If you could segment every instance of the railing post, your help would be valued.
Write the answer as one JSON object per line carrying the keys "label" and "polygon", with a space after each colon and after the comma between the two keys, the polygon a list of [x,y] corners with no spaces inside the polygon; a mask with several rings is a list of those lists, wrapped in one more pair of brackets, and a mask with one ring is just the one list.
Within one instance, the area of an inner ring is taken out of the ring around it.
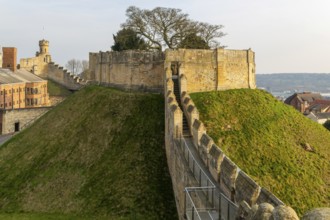
{"label": "railing post", "polygon": [[194,206],[192,206],[192,220],[194,220]]}

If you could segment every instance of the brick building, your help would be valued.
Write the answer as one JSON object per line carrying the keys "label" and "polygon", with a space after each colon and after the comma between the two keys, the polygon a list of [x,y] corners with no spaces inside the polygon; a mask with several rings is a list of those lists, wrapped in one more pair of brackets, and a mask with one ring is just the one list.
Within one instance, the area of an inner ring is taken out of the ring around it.
{"label": "brick building", "polygon": [[15,73],[8,69],[0,69],[0,109],[12,109],[31,108],[49,106],[49,95],[47,91],[47,81],[25,70],[18,70],[17,69]]}
{"label": "brick building", "polygon": [[2,61],[2,68],[6,68],[11,70],[11,71],[15,72],[17,68],[17,49],[14,47],[3,47],[2,50],[3,54]]}
{"label": "brick building", "polygon": [[0,134],[10,133],[19,131],[40,116],[49,110],[50,102],[47,87],[47,81],[25,70],[16,70],[16,72],[10,71],[12,70],[0,68]]}

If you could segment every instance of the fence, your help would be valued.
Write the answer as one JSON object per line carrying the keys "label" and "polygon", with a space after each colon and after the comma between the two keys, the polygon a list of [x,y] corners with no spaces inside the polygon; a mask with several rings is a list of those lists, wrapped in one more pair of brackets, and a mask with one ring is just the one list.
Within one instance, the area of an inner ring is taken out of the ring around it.
{"label": "fence", "polygon": [[238,206],[232,202],[223,194],[220,191],[213,183],[210,178],[202,168],[196,158],[200,155],[194,155],[192,151],[189,147],[185,139],[182,136],[178,145],[182,154],[186,161],[189,168],[198,184],[198,187],[185,187],[185,214],[187,219],[192,220],[208,220],[206,219],[215,220],[234,220],[237,212]]}

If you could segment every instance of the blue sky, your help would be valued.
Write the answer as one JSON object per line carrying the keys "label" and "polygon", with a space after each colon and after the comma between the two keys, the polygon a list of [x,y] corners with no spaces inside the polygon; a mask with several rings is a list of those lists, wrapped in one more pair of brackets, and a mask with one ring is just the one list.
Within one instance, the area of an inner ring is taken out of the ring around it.
{"label": "blue sky", "polygon": [[120,29],[120,24],[126,21],[125,10],[132,5],[142,8],[151,9],[158,6],[165,7],[179,8],[190,15],[190,19],[216,24],[221,24],[225,26],[224,31],[228,35],[221,39],[222,44],[227,45],[229,49],[245,49],[252,48],[256,53],[257,73],[279,73],[284,72],[293,73],[297,72],[330,73],[330,12],[330,0],[324,0],[225,0],[169,0],[163,1],[155,0],[48,0],[0,0],[1,15],[0,20],[0,46],[12,46],[18,48],[18,58],[32,57],[38,49],[38,41],[44,38],[50,41],[50,51],[55,62],[64,65],[70,58],[83,59],[88,59],[88,52],[108,51],[113,43],[112,35]]}

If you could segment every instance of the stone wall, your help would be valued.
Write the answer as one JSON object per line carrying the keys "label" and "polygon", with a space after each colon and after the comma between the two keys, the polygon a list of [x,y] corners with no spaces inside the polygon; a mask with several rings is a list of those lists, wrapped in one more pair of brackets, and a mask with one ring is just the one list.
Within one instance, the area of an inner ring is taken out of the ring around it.
{"label": "stone wall", "polygon": [[16,126],[18,126],[18,130],[24,129],[26,127],[31,124],[40,117],[52,108],[50,107],[39,107],[41,108],[20,109],[4,110],[0,110],[0,119],[1,119],[0,123],[0,128],[1,134],[13,133],[15,131],[15,123],[19,123]]}
{"label": "stone wall", "polygon": [[72,74],[68,71],[62,67],[57,64],[51,62],[51,63],[48,64],[48,68],[47,77],[52,80],[59,84],[64,86],[65,87],[70,90],[79,90],[86,82],[86,81],[77,76],[76,76]]}
{"label": "stone wall", "polygon": [[260,187],[255,181],[246,174],[232,161],[224,154],[220,147],[214,144],[212,138],[208,136],[205,128],[203,124],[199,119],[199,115],[198,110],[190,97],[186,88],[190,88],[185,75],[180,75],[181,103],[183,110],[189,124],[192,124],[191,129],[192,138],[202,160],[208,168],[212,176],[219,184],[219,186],[224,195],[225,195],[238,205],[243,201],[252,206],[256,204],[269,203],[275,206],[283,205],[283,202],[274,195],[265,189]]}
{"label": "stone wall", "polygon": [[36,52],[36,56],[35,57],[27,58],[22,58],[20,61],[20,69],[24,69],[41,77],[47,77],[48,67],[48,63],[52,62],[51,61],[51,56],[49,53],[49,41],[43,39],[39,41],[39,52]]}
{"label": "stone wall", "polygon": [[24,58],[20,59],[20,69],[24,69],[28,71],[41,77],[47,77],[48,68],[48,64],[50,61],[50,55],[46,54],[41,54],[36,57],[28,58]]}
{"label": "stone wall", "polygon": [[220,90],[243,88],[256,88],[255,77],[255,65],[254,52],[251,50],[229,50],[221,48],[219,48],[212,50],[191,50],[187,49],[171,50],[167,50],[166,53],[165,67],[172,70],[174,65],[178,65],[178,75],[184,74],[187,80],[187,84],[186,86],[187,92],[196,92]]}
{"label": "stone wall", "polygon": [[126,89],[130,89],[146,91],[163,92],[164,63],[164,54],[161,52],[133,51],[124,51],[122,52],[109,52],[89,53],[89,73],[85,75],[87,80],[97,81],[103,84],[105,84]]}
{"label": "stone wall", "polygon": [[187,80],[187,92],[193,92],[208,91],[241,88],[255,88],[255,74],[254,53],[250,50],[228,50],[221,48],[211,50],[197,50],[189,49],[167,50],[164,52],[130,51],[116,52],[109,52],[90,53],[89,58],[89,71],[84,77],[88,80],[96,81],[101,83],[128,89],[147,90],[163,92],[164,76],[165,74],[165,79],[169,78],[173,75],[185,75]]}

